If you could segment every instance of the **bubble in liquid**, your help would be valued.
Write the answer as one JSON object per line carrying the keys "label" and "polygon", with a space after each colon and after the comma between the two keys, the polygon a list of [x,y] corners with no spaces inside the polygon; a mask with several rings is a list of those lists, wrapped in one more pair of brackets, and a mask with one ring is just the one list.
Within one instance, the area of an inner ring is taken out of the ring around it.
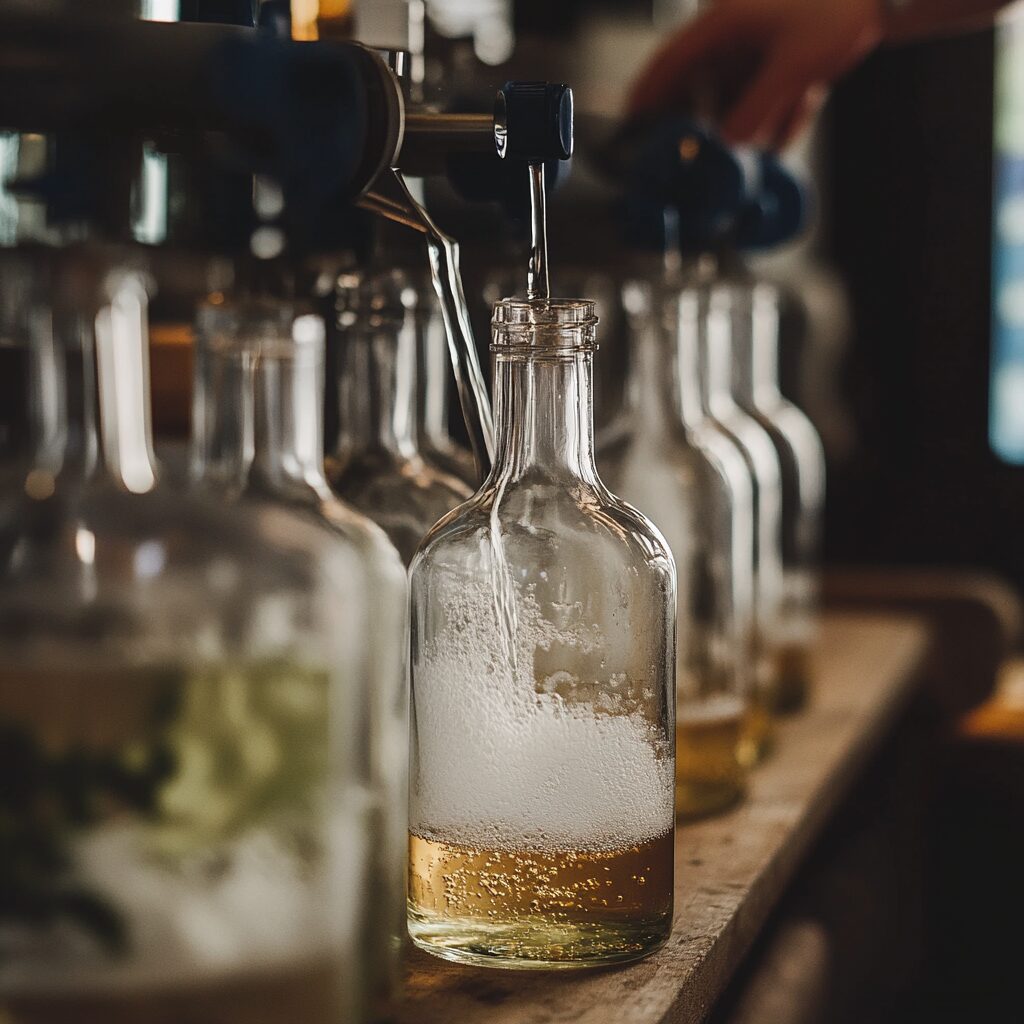
{"label": "bubble in liquid", "polygon": [[[509,631],[497,621],[493,592],[486,582],[459,578],[436,592],[450,626],[424,649],[415,677],[418,771],[412,781],[412,830],[423,837],[484,848],[609,850],[663,836],[673,820],[673,765],[653,723],[633,704],[589,700],[590,693],[630,688],[641,694],[645,680],[578,680],[570,664],[537,680],[534,670],[534,653],[560,644],[568,652],[596,649],[603,639],[593,630],[561,630],[546,620],[529,590],[515,586],[516,622],[513,657],[508,656]],[[630,708],[625,714],[608,713],[618,706]],[[585,694],[587,699],[571,700],[573,693]]]}

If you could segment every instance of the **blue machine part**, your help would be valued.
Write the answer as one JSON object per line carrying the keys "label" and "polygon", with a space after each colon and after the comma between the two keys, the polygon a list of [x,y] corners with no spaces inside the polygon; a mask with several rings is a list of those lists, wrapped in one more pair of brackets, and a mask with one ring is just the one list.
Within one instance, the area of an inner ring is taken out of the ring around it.
{"label": "blue machine part", "polygon": [[758,185],[739,213],[732,238],[733,245],[742,250],[763,250],[773,248],[797,237],[803,230],[808,220],[810,197],[808,187],[783,165],[774,154],[760,153],[755,156],[758,163]]}
{"label": "blue machine part", "polygon": [[[637,152],[627,184],[624,206],[628,240],[635,247],[659,251],[676,241],[683,252],[700,252],[726,245],[741,249],[767,249],[794,238],[807,223],[808,191],[772,154],[731,149],[708,129],[690,118],[674,118],[658,122]],[[666,223],[677,226],[676,239],[666,237]]]}
{"label": "blue machine part", "polygon": [[638,151],[626,186],[625,207],[628,241],[638,248],[663,250],[670,240],[665,237],[665,209],[677,210],[680,231],[679,244],[684,248],[706,248],[726,233],[734,222],[745,196],[744,172],[740,162],[732,152],[695,121],[685,118],[674,118],[657,123]]}

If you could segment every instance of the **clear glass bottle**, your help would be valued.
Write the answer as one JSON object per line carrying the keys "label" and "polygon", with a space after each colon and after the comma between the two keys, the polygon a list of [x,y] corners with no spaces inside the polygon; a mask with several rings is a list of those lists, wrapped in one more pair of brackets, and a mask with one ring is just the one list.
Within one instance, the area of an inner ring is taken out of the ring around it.
{"label": "clear glass bottle", "polygon": [[449,401],[451,369],[448,341],[441,312],[429,282],[419,290],[416,308],[418,366],[416,408],[416,437],[420,453],[425,461],[475,491],[479,479],[472,453],[454,440],[449,431]]}
{"label": "clear glass bottle", "polygon": [[[607,435],[614,432],[623,409],[626,374],[625,318],[620,295],[623,279],[615,276],[606,268],[559,264],[550,268],[551,288],[557,295],[585,295],[593,299],[601,327],[603,354],[594,367],[594,409],[596,437],[599,447]],[[488,318],[495,303],[505,296],[525,294],[525,282],[521,268],[530,256],[527,251],[517,251],[513,260],[507,252],[504,266],[492,268],[487,275],[481,293]]]}
{"label": "clear glass bottle", "polygon": [[267,1022],[353,1020],[352,991],[363,971],[360,922],[366,837],[352,760],[356,725],[349,711],[357,623],[342,613],[352,566],[301,519],[270,505],[249,510],[218,508],[159,483],[149,435],[145,280],[92,249],[38,257],[23,280],[3,267],[4,356],[21,376],[24,405],[5,405],[0,454],[0,748],[3,760],[0,923],[4,936],[0,994],[11,1017],[27,1022],[241,1019],[260,1006]]}
{"label": "clear glass bottle", "polygon": [[661,945],[670,933],[673,895],[675,574],[669,546],[646,518],[608,492],[594,468],[591,383],[596,317],[587,300],[503,300],[495,306],[493,325],[497,454],[490,476],[471,501],[432,529],[412,565],[412,744],[410,824],[409,930],[416,945],[447,959],[514,968],[572,967],[632,960]]}
{"label": "clear glass bottle", "polygon": [[781,483],[778,457],[766,430],[734,401],[732,390],[732,301],[729,286],[716,284],[698,289],[699,313],[700,374],[704,412],[725,436],[734,442],[744,459],[753,484],[754,622],[755,626],[752,710],[747,719],[745,761],[756,764],[770,751],[775,733],[771,719],[777,704],[779,633],[779,621],[782,599],[781,530]]}
{"label": "clear glass bottle", "polygon": [[806,703],[811,685],[809,655],[816,633],[820,532],[825,490],[825,454],[817,431],[803,412],[780,393],[778,375],[779,296],[774,286],[764,283],[750,283],[733,287],[734,312],[732,316],[733,390],[737,403],[761,424],[772,441],[781,469],[782,500],[781,513],[782,597],[778,626],[778,669],[775,710],[781,713],[796,711]]}
{"label": "clear glass bottle", "polygon": [[670,544],[678,571],[678,609],[676,683],[676,811],[681,818],[692,819],[726,809],[742,797],[747,780],[740,749],[750,705],[753,610],[752,495],[749,473],[737,448],[708,422],[702,407],[698,374],[697,293],[669,281],[657,287],[634,282],[623,288],[623,303],[628,315],[630,348],[626,411],[599,457],[600,473],[611,489],[651,517]]}
{"label": "clear glass bottle", "polygon": [[343,351],[331,399],[337,396],[339,433],[330,446],[325,468],[331,489],[384,529],[408,565],[423,537],[432,525],[472,494],[467,484],[430,466],[418,452],[415,428],[415,409],[417,360],[416,293],[405,274],[395,271],[375,275],[341,274],[336,289],[337,314]]}
{"label": "clear glass bottle", "polygon": [[286,506],[328,534],[327,543],[353,566],[348,605],[337,612],[357,616],[361,627],[350,631],[351,656],[359,666],[359,675],[352,680],[352,712],[359,720],[356,770],[363,789],[368,830],[374,841],[365,889],[375,895],[359,928],[368,952],[368,997],[383,996],[397,973],[397,953],[404,933],[405,849],[407,791],[406,574],[398,554],[381,529],[332,495],[323,473],[322,416],[324,384],[324,323],[319,317],[282,301],[248,299],[232,302],[218,297],[201,305],[197,321],[193,415],[192,478],[201,489],[228,500]]}

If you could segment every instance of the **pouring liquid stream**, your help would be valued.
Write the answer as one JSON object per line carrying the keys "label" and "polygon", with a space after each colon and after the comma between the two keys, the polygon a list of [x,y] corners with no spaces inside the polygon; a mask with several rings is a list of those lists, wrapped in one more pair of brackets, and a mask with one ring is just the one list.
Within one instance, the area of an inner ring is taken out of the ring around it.
{"label": "pouring liquid stream", "polygon": [[531,250],[528,267],[527,298],[531,300],[548,300],[550,296],[550,282],[547,247],[545,171],[543,162],[528,166],[530,190],[531,224]]}
{"label": "pouring liquid stream", "polygon": [[[508,662],[512,679],[517,681],[519,672],[517,644],[518,624],[515,589],[512,573],[507,561],[501,536],[498,512],[507,481],[500,475],[496,482],[496,491],[490,514],[491,584],[496,618],[504,654]],[[545,304],[550,298],[550,279],[547,246],[545,173],[543,162],[528,166],[531,215],[531,248],[527,272],[527,299]],[[528,394],[526,408],[532,408],[532,396]]]}

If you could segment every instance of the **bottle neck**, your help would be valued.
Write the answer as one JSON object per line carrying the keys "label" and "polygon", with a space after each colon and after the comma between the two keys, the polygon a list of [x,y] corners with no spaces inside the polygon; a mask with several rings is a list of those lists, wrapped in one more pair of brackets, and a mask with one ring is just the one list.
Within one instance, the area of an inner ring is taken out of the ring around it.
{"label": "bottle neck", "polygon": [[417,415],[417,436],[420,443],[444,450],[453,444],[448,429],[449,391],[449,359],[447,339],[440,310],[432,309],[420,312],[417,325],[417,351],[419,356],[416,409]]}
{"label": "bottle neck", "polygon": [[268,493],[294,499],[317,500],[328,491],[323,474],[321,409],[323,390],[322,332],[316,340],[295,341],[277,335],[261,345],[250,338],[237,338],[237,345],[220,335],[216,344],[201,338],[195,385],[193,475],[199,480],[237,494]]}
{"label": "bottle neck", "polygon": [[414,459],[418,453],[415,423],[417,332],[414,312],[408,310],[400,324],[376,327],[358,326],[342,333],[344,351],[335,385],[339,412],[339,428],[336,450],[350,455],[355,452],[381,452],[402,460]]}
{"label": "bottle neck", "polygon": [[148,299],[143,281],[135,274],[123,274],[110,284],[110,301],[99,309],[95,318],[95,336],[101,447],[106,469],[120,484],[133,493],[144,493],[152,489],[156,481],[155,462],[152,442],[149,376]]}
{"label": "bottle neck", "polygon": [[659,319],[648,311],[630,317],[630,362],[626,388],[632,429],[636,437],[657,441],[672,432],[671,425],[679,418],[679,360],[675,345],[671,344]]}
{"label": "bottle neck", "polygon": [[140,494],[151,491],[157,479],[151,434],[148,331],[148,299],[145,278],[129,270],[116,269],[95,280],[94,256],[73,256],[55,268],[33,267],[31,273],[41,285],[12,315],[11,333],[24,350],[25,403],[9,430],[0,432],[24,440],[17,447],[4,445],[2,449],[26,469],[25,490],[31,498],[47,498],[59,490],[69,494],[102,476],[129,492]]}
{"label": "bottle neck", "polygon": [[306,487],[311,493],[322,495],[327,489],[323,471],[322,421],[323,367],[322,358],[307,349],[288,357],[260,355],[254,370],[253,461],[250,476],[255,483],[263,483],[270,489],[281,492]]}
{"label": "bottle neck", "polygon": [[14,392],[24,396],[23,404],[3,410],[14,415],[3,417],[3,461],[13,461],[25,467],[27,489],[40,495],[55,488],[59,477],[59,487],[77,487],[94,475],[101,460],[106,461],[100,442],[95,333],[87,313],[76,313],[58,325],[51,306],[41,303],[23,311],[16,335],[24,346],[18,364],[24,371],[25,385]]}
{"label": "bottle neck", "polygon": [[592,351],[576,351],[552,357],[497,354],[495,361],[494,405],[496,422],[496,457],[490,480],[508,483],[536,473],[553,479],[597,485],[598,478],[594,460],[592,393]]}
{"label": "bottle neck", "polygon": [[777,295],[773,287],[762,285],[756,285],[733,290],[734,306],[731,319],[732,385],[735,398],[739,405],[749,410],[771,411],[782,400],[778,384],[778,312]]}
{"label": "bottle neck", "polygon": [[729,416],[735,407],[732,389],[731,319],[729,304],[719,301],[721,296],[711,295],[699,324],[698,341],[699,375],[702,407],[706,415],[720,421]]}
{"label": "bottle neck", "polygon": [[748,410],[755,408],[755,371],[754,362],[751,297],[750,288],[736,285],[732,290],[732,305],[730,321],[731,375],[731,388],[735,401],[742,407]]}
{"label": "bottle neck", "polygon": [[676,379],[678,387],[678,415],[687,427],[696,427],[705,417],[702,377],[701,314],[700,295],[695,291],[686,291],[674,299],[669,314],[669,322],[673,324],[675,331]]}
{"label": "bottle neck", "polygon": [[780,323],[778,293],[772,286],[757,285],[753,290],[751,303],[750,332],[752,398],[754,406],[763,411],[768,411],[780,404],[782,397],[779,385],[779,329]]}

